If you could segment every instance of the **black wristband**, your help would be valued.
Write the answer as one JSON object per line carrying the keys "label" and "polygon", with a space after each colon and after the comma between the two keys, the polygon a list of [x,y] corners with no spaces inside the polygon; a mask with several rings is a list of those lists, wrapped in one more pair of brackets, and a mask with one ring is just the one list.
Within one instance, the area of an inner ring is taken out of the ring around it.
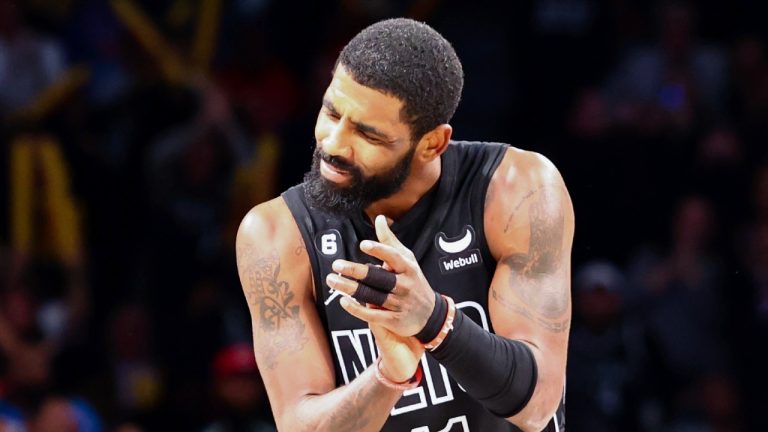
{"label": "black wristband", "polygon": [[536,361],[531,351],[525,343],[515,340],[511,340],[488,332],[457,309],[453,323],[453,329],[439,346],[430,353],[471,396],[491,412],[500,417],[510,417],[520,412],[527,404],[531,398],[537,382],[538,373]]}
{"label": "black wristband", "polygon": [[448,306],[447,302],[439,293],[435,292],[435,305],[431,314],[423,329],[414,335],[422,344],[426,344],[434,339],[442,329],[448,310]]}

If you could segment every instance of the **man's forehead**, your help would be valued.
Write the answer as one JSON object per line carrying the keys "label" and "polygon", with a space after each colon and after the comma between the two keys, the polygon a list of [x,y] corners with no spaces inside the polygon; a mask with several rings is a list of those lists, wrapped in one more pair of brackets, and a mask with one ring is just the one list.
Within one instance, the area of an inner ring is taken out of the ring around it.
{"label": "man's forehead", "polygon": [[349,115],[358,121],[379,122],[391,123],[391,126],[402,125],[401,117],[402,101],[396,97],[387,94],[381,91],[363,85],[354,80],[350,74],[344,69],[342,65],[338,65],[334,73],[333,78],[325,94],[325,101],[330,102],[339,113]]}

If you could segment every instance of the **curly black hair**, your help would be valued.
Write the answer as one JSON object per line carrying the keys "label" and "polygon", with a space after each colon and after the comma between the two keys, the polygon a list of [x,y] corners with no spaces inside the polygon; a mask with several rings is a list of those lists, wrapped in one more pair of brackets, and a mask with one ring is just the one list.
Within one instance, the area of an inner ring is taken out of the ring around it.
{"label": "curly black hair", "polygon": [[404,102],[400,117],[411,127],[411,139],[415,142],[438,125],[449,122],[458,106],[463,86],[463,72],[461,64],[451,44],[435,30],[426,24],[404,18],[395,18],[378,22],[362,30],[343,48],[336,62],[336,68],[340,63],[356,82],[395,97]]}

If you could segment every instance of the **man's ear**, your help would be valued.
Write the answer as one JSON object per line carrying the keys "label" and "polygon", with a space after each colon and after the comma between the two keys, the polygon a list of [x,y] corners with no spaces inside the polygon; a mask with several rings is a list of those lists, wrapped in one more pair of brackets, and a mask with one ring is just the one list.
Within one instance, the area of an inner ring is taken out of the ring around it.
{"label": "man's ear", "polygon": [[447,149],[452,133],[452,127],[448,124],[441,124],[436,127],[422,136],[422,137],[417,145],[416,153],[416,157],[420,158],[423,162],[428,162],[440,156]]}

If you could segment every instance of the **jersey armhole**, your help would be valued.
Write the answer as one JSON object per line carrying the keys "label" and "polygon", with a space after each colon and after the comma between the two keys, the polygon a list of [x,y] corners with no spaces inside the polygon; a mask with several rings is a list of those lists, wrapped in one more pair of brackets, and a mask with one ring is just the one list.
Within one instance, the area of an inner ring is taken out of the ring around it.
{"label": "jersey armhole", "polygon": [[480,205],[472,206],[472,218],[476,220],[480,231],[479,238],[482,239],[480,247],[484,262],[487,269],[491,274],[495,271],[496,265],[496,261],[491,252],[486,239],[485,232],[485,211],[487,194],[490,183],[495,173],[507,152],[509,146],[504,144],[494,143],[497,147],[493,150],[484,163],[481,172],[482,180],[477,183],[475,194],[480,197]]}
{"label": "jersey armhole", "polygon": [[303,185],[297,185],[285,191],[281,196],[286,204],[301,235],[309,260],[315,307],[324,325],[327,325],[326,309],[318,304],[323,300],[323,294],[322,290],[323,284],[317,280],[317,275],[321,274],[318,258],[313,249],[314,227],[310,214],[302,199],[303,189]]}

